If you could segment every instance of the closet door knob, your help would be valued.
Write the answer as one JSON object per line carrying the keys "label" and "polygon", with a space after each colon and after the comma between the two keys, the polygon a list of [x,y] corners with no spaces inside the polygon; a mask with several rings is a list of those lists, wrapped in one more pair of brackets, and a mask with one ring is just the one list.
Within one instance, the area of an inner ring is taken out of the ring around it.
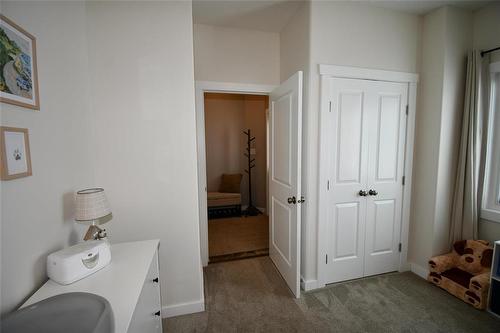
{"label": "closet door knob", "polygon": [[368,194],[368,192],[364,190],[361,190],[358,192],[359,196],[367,196]]}
{"label": "closet door knob", "polygon": [[156,278],[155,279],[154,277],[153,282],[158,283],[159,281],[158,277]]}
{"label": "closet door knob", "polygon": [[296,197],[294,196],[290,197],[287,199],[287,201],[290,205],[291,204],[296,204],[297,200],[296,202]]}
{"label": "closet door knob", "polygon": [[368,195],[375,196],[379,193],[375,190],[371,189],[370,189],[368,193],[370,194]]}
{"label": "closet door knob", "polygon": [[156,316],[160,316],[161,312],[159,311],[158,311],[153,314]]}

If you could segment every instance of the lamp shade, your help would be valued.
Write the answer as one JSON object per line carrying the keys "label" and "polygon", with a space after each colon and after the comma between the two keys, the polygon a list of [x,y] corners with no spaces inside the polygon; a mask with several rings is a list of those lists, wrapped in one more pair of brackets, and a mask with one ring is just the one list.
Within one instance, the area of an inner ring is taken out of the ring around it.
{"label": "lamp shade", "polygon": [[76,205],[75,220],[78,222],[86,222],[91,221],[95,224],[101,224],[105,223],[110,220],[110,218],[104,219],[101,221],[98,220],[107,216],[111,217],[111,210],[103,188],[92,188],[79,191],[76,194]]}

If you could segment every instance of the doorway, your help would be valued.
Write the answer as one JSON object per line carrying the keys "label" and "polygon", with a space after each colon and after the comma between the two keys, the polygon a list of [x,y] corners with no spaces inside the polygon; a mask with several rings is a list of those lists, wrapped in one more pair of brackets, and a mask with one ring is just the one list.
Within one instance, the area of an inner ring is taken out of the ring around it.
{"label": "doorway", "polygon": [[269,255],[269,229],[267,209],[267,113],[269,97],[265,95],[211,92],[204,92],[205,139],[207,198],[209,263],[213,263]]}
{"label": "doorway", "polygon": [[[300,206],[304,199],[301,192],[301,170],[302,86],[303,74],[300,70],[278,86],[267,86],[247,84],[212,82],[196,82],[196,117],[197,135],[199,206],[200,236],[200,250],[203,266],[207,266],[209,262],[209,238],[207,168],[206,160],[205,125],[205,93],[223,93],[253,95],[269,95],[269,112],[267,118],[267,128],[266,143],[267,147],[266,178],[266,210],[269,214],[268,235],[269,257],[295,297],[300,297],[300,250],[301,210]],[[232,201],[233,211],[237,209]],[[252,153],[250,145],[248,152]],[[249,132],[250,140],[253,136]],[[234,177],[234,173],[227,176]]]}

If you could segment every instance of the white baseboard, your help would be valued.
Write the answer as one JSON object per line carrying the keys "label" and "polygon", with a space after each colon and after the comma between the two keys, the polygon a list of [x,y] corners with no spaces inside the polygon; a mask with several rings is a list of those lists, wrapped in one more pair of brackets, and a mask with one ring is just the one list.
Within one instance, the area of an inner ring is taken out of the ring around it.
{"label": "white baseboard", "polygon": [[429,270],[428,269],[414,263],[410,263],[410,270],[417,275],[423,278],[423,279],[427,279],[429,272]]}
{"label": "white baseboard", "polygon": [[400,272],[411,271],[411,263],[407,262],[406,262],[400,265],[399,273]]}
{"label": "white baseboard", "polygon": [[301,277],[301,283],[300,281],[301,288],[302,290],[307,291],[308,291],[319,288],[318,287],[318,281],[316,280],[303,280]]}
{"label": "white baseboard", "polygon": [[205,304],[203,299],[198,301],[176,304],[162,307],[162,317],[165,318],[173,317],[183,315],[205,311]]}

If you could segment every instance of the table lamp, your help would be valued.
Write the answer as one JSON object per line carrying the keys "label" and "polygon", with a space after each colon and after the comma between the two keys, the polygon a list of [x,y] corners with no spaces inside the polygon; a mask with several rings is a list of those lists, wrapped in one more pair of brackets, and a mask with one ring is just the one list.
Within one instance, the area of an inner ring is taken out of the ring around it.
{"label": "table lamp", "polygon": [[84,237],[84,241],[91,240],[100,240],[106,237],[106,231],[97,226],[108,222],[112,219],[112,215],[110,207],[103,188],[91,188],[78,191],[76,194],[76,204],[75,221],[79,223],[90,225]]}

